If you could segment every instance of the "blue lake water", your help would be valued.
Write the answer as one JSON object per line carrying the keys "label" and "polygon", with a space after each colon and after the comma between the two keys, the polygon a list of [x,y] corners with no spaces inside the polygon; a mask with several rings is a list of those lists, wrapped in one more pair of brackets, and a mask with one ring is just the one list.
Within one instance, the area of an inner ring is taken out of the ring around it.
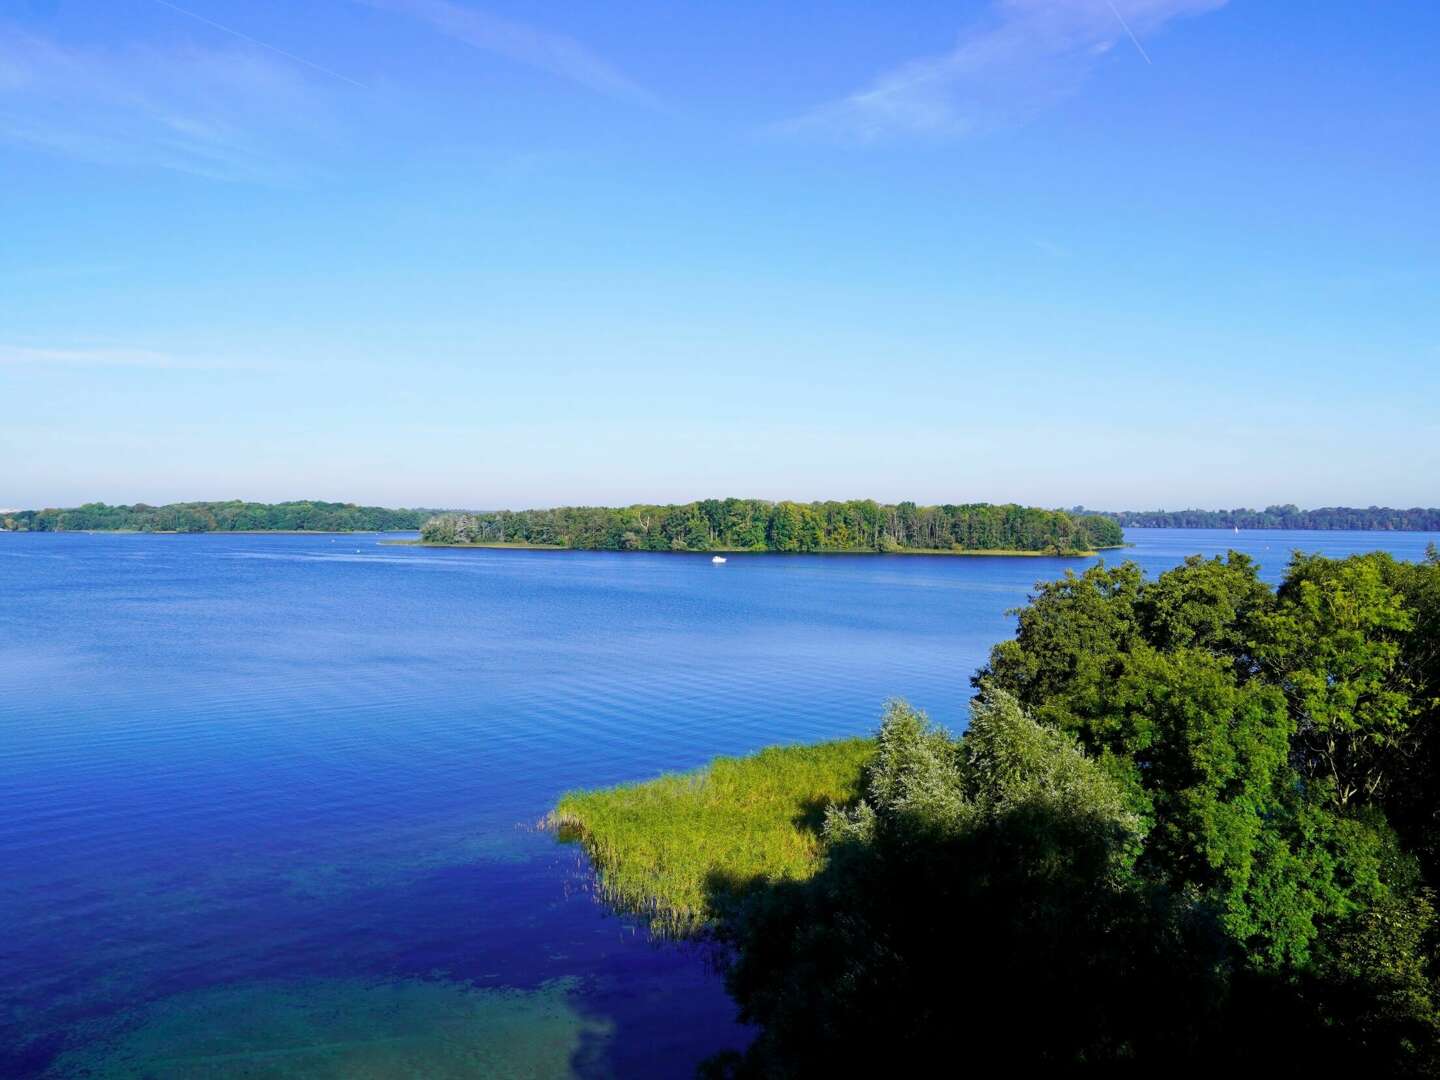
{"label": "blue lake water", "polygon": [[[732,556],[724,567],[698,556],[420,549],[383,545],[381,536],[0,534],[0,1076],[128,1077],[688,1075],[702,1056],[746,1040],[718,981],[695,951],[649,943],[642,929],[596,905],[578,851],[533,828],[560,792],[698,766],[714,755],[871,730],[886,697],[904,695],[947,724],[963,725],[970,677],[1034,583],[1085,563],[1045,558]],[[1337,555],[1377,548],[1418,559],[1434,534],[1129,530],[1130,557],[1155,574],[1192,553],[1250,552],[1274,581],[1294,547]]]}

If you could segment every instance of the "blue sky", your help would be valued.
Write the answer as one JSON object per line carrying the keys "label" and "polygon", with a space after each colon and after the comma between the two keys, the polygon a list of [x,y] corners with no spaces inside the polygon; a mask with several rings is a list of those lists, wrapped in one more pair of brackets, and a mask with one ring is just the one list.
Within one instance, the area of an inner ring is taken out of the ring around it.
{"label": "blue sky", "polygon": [[328,498],[408,505],[516,506],[680,500],[711,496],[1017,501],[1047,505],[1440,504],[1440,85],[1434,65],[1440,5],[1240,0],[996,0],[942,3],[529,4],[464,0],[19,0],[0,7],[0,507],[194,498]]}

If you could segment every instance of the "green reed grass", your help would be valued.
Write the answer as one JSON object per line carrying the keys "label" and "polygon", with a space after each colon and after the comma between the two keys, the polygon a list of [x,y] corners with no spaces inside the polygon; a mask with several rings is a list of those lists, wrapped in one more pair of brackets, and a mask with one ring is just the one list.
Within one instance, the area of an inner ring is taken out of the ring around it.
{"label": "green reed grass", "polygon": [[720,757],[696,772],[666,775],[650,781],[564,794],[546,821],[565,837],[580,839],[592,861],[601,898],[618,909],[648,916],[654,929],[665,934],[686,934],[702,928],[712,916],[717,887],[728,890],[756,880],[804,879],[815,873],[820,861],[820,831],[827,805],[851,802],[859,793],[863,769],[874,750],[874,740],[856,738],[805,746],[773,747],[747,757]]}

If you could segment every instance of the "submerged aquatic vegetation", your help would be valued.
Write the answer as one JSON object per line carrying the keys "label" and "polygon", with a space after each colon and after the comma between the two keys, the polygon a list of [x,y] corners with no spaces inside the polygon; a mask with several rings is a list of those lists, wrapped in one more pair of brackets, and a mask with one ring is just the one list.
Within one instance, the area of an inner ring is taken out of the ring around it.
{"label": "submerged aquatic vegetation", "polygon": [[375,1080],[404,1076],[434,1078],[563,1076],[590,1064],[612,1031],[608,1023],[581,1014],[571,1000],[576,980],[560,978],[532,990],[481,989],[442,980],[369,981],[316,979],[227,985],[167,997],[106,1023],[107,1031],[90,1031],[85,1048],[60,1055],[50,1074],[122,1080],[240,1076],[258,1079],[301,1076],[337,1080]]}

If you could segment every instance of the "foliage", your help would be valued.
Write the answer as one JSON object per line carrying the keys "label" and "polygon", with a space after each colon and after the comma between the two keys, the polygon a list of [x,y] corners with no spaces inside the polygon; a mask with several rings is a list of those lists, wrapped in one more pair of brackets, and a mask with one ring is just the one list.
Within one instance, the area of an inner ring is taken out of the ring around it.
{"label": "foliage", "polygon": [[921,507],[908,502],[888,506],[867,500],[803,504],[730,498],[667,506],[638,505],[621,508],[583,507],[441,515],[423,523],[422,539],[435,543],[515,543],[606,550],[690,551],[741,550],[792,552],[825,551],[980,551],[1003,550],[1074,553],[1121,545],[1122,529],[1108,518],[1009,505],[974,504]]}
{"label": "foliage", "polygon": [[[1015,640],[999,644],[975,681],[982,693],[1007,690],[1047,722],[1075,734],[1089,751],[1125,780],[1134,804],[1151,825],[1143,866],[1171,888],[1194,887],[1220,915],[1221,924],[1252,966],[1280,971],[1306,963],[1325,928],[1385,900],[1392,890],[1373,854],[1391,829],[1386,817],[1361,813],[1367,807],[1383,810],[1385,794],[1399,779],[1419,818],[1434,814],[1434,780],[1417,777],[1413,765],[1427,728],[1419,722],[1427,695],[1405,653],[1429,655],[1410,634],[1417,616],[1389,581],[1405,575],[1440,576],[1440,564],[1406,568],[1387,556],[1367,555],[1339,561],[1297,555],[1278,594],[1262,585],[1250,560],[1233,552],[1226,560],[1195,558],[1147,583],[1134,566],[1103,567],[1041,586],[1021,615]],[[1432,667],[1429,699],[1438,695]]]}
{"label": "foliage", "polygon": [[1412,508],[1408,509],[1331,507],[1303,510],[1292,504],[1269,506],[1263,510],[1243,509],[1222,510],[1142,511],[1126,511],[1106,514],[1124,527],[1329,530],[1440,531],[1440,508]]}
{"label": "foliage", "polygon": [[1432,544],[1425,562],[1416,564],[1376,559],[1388,584],[1401,595],[1404,608],[1415,618],[1413,628],[1402,637],[1399,663],[1411,692],[1411,701],[1417,711],[1411,722],[1406,753],[1391,755],[1391,781],[1384,795],[1385,814],[1423,863],[1427,880],[1433,885],[1440,884],[1440,756],[1440,554]]}
{"label": "foliage", "polygon": [[757,875],[718,845],[705,903],[728,960],[728,987],[760,1035],[747,1054],[718,1057],[706,1067],[712,1075],[796,1076],[910,1072],[944,1054],[973,1067],[1354,1070],[1376,1075],[1431,1075],[1440,1070],[1440,930],[1434,905],[1440,866],[1440,554],[1413,565],[1375,554],[1336,560],[1297,555],[1278,591],[1265,586],[1248,558],[1192,559],[1151,581],[1132,565],[1100,566],[1041,585],[979,674],[970,727],[958,740],[903,703],[889,705],[857,800],[828,809],[814,875]]}
{"label": "foliage", "polygon": [[710,892],[716,873],[738,880],[777,880],[807,878],[819,865],[819,832],[827,805],[851,801],[858,789],[862,768],[874,749],[870,740],[851,739],[800,747],[771,748],[744,758],[719,758],[700,771],[594,791],[569,793],[561,798],[547,823],[582,841],[597,872],[600,894],[615,907],[652,916],[657,927],[669,933],[694,929],[713,915]]}
{"label": "foliage", "polygon": [[109,531],[182,532],[267,531],[398,531],[418,529],[434,511],[359,506],[352,504],[304,501],[270,504],[232,501],[181,503],[155,507],[143,504],[121,507],[92,502],[76,508],[13,512],[0,519],[0,527],[16,531]]}
{"label": "foliage", "polygon": [[1383,561],[1373,558],[1340,561],[1312,557],[1296,559],[1280,593],[1281,606],[1265,620],[1259,652],[1264,665],[1286,692],[1299,726],[1298,752],[1302,769],[1342,807],[1358,796],[1372,801],[1390,778],[1395,757],[1404,753],[1412,736],[1412,721],[1420,705],[1412,700],[1407,674],[1400,663],[1403,639],[1415,620],[1398,593],[1383,579]]}
{"label": "foliage", "polygon": [[1033,722],[1003,693],[978,704],[966,737],[955,741],[905,705],[891,707],[881,728],[863,802],[830,818],[826,867],[814,879],[748,893],[720,931],[735,951],[727,983],[761,1036],[743,1059],[715,1063],[715,1071],[761,1076],[853,1075],[871,1069],[901,1075],[955,1053],[955,1038],[964,1031],[960,1061],[977,1068],[999,1060],[1048,1066],[1129,1061],[1141,1046],[1173,1041],[1176,1018],[1218,992],[1204,958],[1214,951],[1199,940],[1189,954],[1202,959],[1183,968],[1159,961],[1167,944],[1197,938],[1183,903],[1156,902],[1133,885],[1140,828],[1119,784],[1085,756],[1071,737]]}

